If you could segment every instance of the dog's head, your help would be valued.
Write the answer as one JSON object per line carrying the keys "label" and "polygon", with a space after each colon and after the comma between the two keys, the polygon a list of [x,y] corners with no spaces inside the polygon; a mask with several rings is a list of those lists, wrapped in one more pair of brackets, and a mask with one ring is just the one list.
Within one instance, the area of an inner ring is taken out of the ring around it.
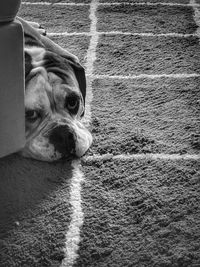
{"label": "dog's head", "polygon": [[67,58],[38,46],[25,47],[25,70],[26,74],[25,85],[26,90],[25,93],[26,141],[26,145],[22,151],[22,155],[45,161],[52,161],[72,155],[80,157],[85,154],[92,142],[91,135],[81,122],[81,119],[84,114],[86,90],[86,83],[84,69],[80,64],[70,58]]}

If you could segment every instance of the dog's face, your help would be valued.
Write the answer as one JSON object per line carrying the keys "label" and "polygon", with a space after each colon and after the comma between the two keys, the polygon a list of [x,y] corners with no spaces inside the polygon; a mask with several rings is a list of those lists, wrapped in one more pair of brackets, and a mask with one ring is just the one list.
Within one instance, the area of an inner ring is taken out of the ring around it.
{"label": "dog's face", "polygon": [[26,125],[26,145],[22,151],[22,155],[40,160],[51,161],[57,160],[61,158],[73,155],[80,157],[85,154],[92,142],[91,135],[81,122],[81,118],[84,114],[85,88],[81,88],[81,80],[79,75],[82,70],[73,62],[51,52],[47,51],[41,47],[30,47],[25,50],[25,56],[26,64],[25,68],[26,74],[25,109]]}

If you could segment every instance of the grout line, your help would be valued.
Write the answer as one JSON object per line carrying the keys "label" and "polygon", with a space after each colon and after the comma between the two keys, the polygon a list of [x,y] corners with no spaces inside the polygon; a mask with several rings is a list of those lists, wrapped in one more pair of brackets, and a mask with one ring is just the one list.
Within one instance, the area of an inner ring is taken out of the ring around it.
{"label": "grout line", "polygon": [[91,76],[95,79],[102,79],[106,78],[111,79],[145,79],[143,78],[152,79],[168,78],[177,79],[184,79],[191,78],[200,77],[200,74],[194,73],[189,74],[185,73],[181,73],[177,74],[154,74],[156,75],[151,74],[147,74],[129,75],[128,76],[122,75],[93,75]]}
{"label": "grout line", "polygon": [[[150,33],[134,33],[130,32],[114,31],[106,32],[97,32],[98,35],[124,35],[148,37],[168,37],[185,38],[194,37],[198,37],[198,35],[196,34],[190,34],[172,33],[162,33],[158,34]],[[84,35],[87,36],[91,36],[91,33],[89,32],[61,32],[59,33],[51,32],[46,35],[50,37],[53,36],[80,36]]]}
{"label": "grout line", "polygon": [[93,162],[103,160],[116,160],[127,161],[144,159],[161,160],[196,160],[200,160],[200,155],[192,154],[182,154],[184,155],[178,154],[173,154],[155,153],[157,154],[150,153],[142,154],[144,153],[138,154],[125,154],[115,155],[111,154],[107,153],[109,154],[98,155],[88,156],[83,157],[83,162]]}
{"label": "grout line", "polygon": [[[105,6],[118,5],[129,5],[134,6],[138,5],[147,6],[156,6],[160,5],[162,6],[183,7],[189,7],[191,6],[200,7],[200,4],[190,4],[192,3],[186,4],[176,3],[158,2],[153,3],[149,2],[137,2],[133,3],[127,2],[106,2],[104,3],[100,3],[97,5]],[[22,2],[23,5],[45,5],[62,6],[88,6],[91,4],[87,3],[65,3],[59,2],[55,3],[47,2]]]}

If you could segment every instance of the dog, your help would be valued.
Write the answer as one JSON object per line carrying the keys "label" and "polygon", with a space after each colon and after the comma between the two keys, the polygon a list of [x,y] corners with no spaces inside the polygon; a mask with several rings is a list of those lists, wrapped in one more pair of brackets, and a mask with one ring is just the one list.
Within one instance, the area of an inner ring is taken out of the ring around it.
{"label": "dog", "polygon": [[17,20],[21,22],[24,30],[24,41],[25,67],[25,116],[26,138],[26,143],[21,152],[23,156],[33,158],[39,160],[52,162],[63,158],[67,158],[72,156],[80,157],[84,155],[91,145],[92,141],[92,137],[87,128],[83,125],[82,120],[85,109],[86,87],[86,80],[84,68],[81,66],[77,57],[64,49],[45,36],[45,31],[36,23],[28,22],[17,16]]}

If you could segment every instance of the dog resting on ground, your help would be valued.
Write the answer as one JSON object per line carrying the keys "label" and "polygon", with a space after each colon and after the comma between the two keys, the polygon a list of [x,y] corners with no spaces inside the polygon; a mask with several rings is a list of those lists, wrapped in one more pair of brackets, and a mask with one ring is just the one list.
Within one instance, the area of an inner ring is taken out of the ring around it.
{"label": "dog resting on ground", "polygon": [[25,21],[18,17],[17,19],[21,22],[24,29],[25,43],[25,93],[26,143],[21,153],[24,156],[46,161],[54,161],[64,157],[75,156],[82,157],[90,146],[92,142],[92,137],[89,131],[86,129],[81,120],[84,115],[86,91],[86,81],[84,69],[80,64],[77,57],[60,47],[47,37],[42,35],[41,31],[38,24]]}

